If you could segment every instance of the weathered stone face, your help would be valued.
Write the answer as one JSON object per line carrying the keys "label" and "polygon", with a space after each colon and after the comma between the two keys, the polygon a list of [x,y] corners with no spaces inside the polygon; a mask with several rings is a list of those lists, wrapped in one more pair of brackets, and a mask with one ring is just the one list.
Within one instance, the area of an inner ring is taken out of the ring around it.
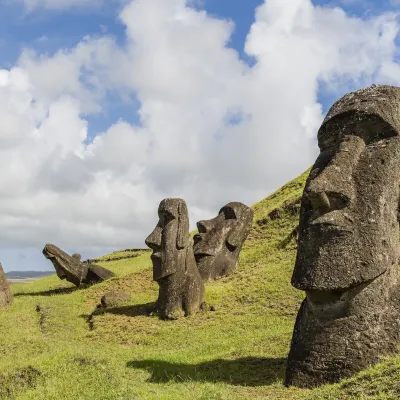
{"label": "weathered stone face", "polygon": [[1,264],[0,265],[0,307],[4,307],[12,302],[13,298],[10,288]]}
{"label": "weathered stone face", "polygon": [[398,219],[400,172],[400,88],[388,86],[375,86],[346,95],[332,106],[318,133],[320,154],[311,171],[303,194],[300,215],[298,250],[292,281],[293,286],[306,292],[306,297],[297,317],[288,360],[286,384],[307,387],[336,381],[376,362],[383,355],[394,350],[399,339],[399,303],[398,266],[400,250],[400,233]]}
{"label": "weathered stone face", "polygon": [[51,261],[56,271],[58,277],[63,280],[64,279],[78,286],[80,285],[87,274],[87,266],[81,263],[80,262],[77,257],[73,257],[69,255],[60,249],[56,246],[52,244],[46,244],[42,252],[43,252],[44,256]]}
{"label": "weathered stone face", "polygon": [[151,258],[153,265],[153,279],[159,283],[159,297],[157,301],[157,306],[161,319],[174,319],[174,313],[182,307],[186,315],[194,314],[199,308],[204,299],[204,286],[195,263],[189,232],[189,221],[186,203],[182,199],[168,198],[161,201],[158,211],[159,220],[153,232],[147,237],[145,242],[153,251]]}
{"label": "weathered stone face", "polygon": [[198,269],[203,279],[213,279],[229,275],[232,273],[236,266],[241,248],[249,232],[253,217],[253,210],[241,203],[237,202],[231,202],[221,208],[217,217],[210,220],[204,220],[197,223],[197,227],[199,232],[194,238],[194,253]]}
{"label": "weathered stone face", "polygon": [[43,250],[44,256],[51,261],[56,271],[57,275],[60,279],[65,279],[79,287],[83,283],[94,283],[106,280],[114,275],[112,272],[100,266],[93,264],[87,264],[80,261],[81,257],[79,254],[74,254],[70,256],[53,244],[46,244]]}

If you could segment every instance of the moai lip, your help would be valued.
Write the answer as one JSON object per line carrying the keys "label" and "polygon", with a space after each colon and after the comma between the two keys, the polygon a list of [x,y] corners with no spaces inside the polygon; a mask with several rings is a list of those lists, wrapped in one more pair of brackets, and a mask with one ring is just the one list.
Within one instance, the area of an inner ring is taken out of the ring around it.
{"label": "moai lip", "polygon": [[319,155],[308,177],[301,203],[297,256],[291,285],[307,293],[296,320],[288,359],[285,384],[308,388],[334,382],[351,375],[379,361],[381,357],[395,351],[400,339],[399,312],[400,299],[399,276],[400,233],[398,220],[400,169],[400,87],[377,85],[344,95],[331,107],[318,133]]}

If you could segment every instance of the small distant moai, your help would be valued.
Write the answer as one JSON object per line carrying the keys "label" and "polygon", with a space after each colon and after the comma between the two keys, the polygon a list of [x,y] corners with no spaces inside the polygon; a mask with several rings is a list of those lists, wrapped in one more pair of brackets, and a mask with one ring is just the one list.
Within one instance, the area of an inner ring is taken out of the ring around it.
{"label": "small distant moai", "polygon": [[94,264],[81,262],[81,258],[80,254],[74,254],[71,256],[66,253],[53,244],[46,244],[43,250],[43,255],[52,262],[57,274],[60,279],[68,281],[79,287],[81,284],[94,283],[100,282],[110,278],[116,274],[98,265]]}
{"label": "small distant moai", "polygon": [[168,198],[161,201],[158,210],[159,220],[155,228],[145,241],[146,245],[153,250],[151,257],[153,268],[153,280],[159,284],[159,295],[156,305],[157,310],[161,319],[175,319],[177,310],[183,309],[186,316],[196,313],[200,308],[204,299],[204,284],[196,265],[189,233],[189,222],[187,206],[184,200],[177,198]]}
{"label": "small distant moai", "polygon": [[13,298],[7,279],[1,264],[0,265],[0,307],[2,307],[6,306],[12,302]]}
{"label": "small distant moai", "polygon": [[214,279],[230,275],[234,270],[237,264],[240,251],[248,235],[252,222],[254,213],[252,209],[239,202],[230,202],[220,209],[217,217],[209,220],[202,220],[197,223],[197,227],[199,232],[194,238],[194,253],[196,261],[201,277],[205,280]]}
{"label": "small distant moai", "polygon": [[319,155],[310,173],[302,196],[297,257],[291,283],[295,288],[305,291],[306,297],[301,306],[296,320],[286,370],[286,385],[308,388],[338,381],[376,363],[385,355],[395,352],[400,341],[400,272],[399,267],[400,245],[399,212],[400,186],[400,87],[375,85],[345,95],[335,103],[329,111],[318,132]]}

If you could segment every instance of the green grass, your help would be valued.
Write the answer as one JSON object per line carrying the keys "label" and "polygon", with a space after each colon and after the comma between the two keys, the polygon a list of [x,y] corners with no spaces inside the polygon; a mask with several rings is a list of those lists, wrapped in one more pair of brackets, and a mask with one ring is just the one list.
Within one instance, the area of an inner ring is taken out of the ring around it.
{"label": "green grass", "polygon": [[[206,289],[206,303],[215,307],[215,311],[206,311],[189,318],[182,318],[175,321],[161,321],[156,317],[147,315],[146,310],[157,297],[157,284],[153,282],[149,252],[142,250],[136,258],[118,258],[133,254],[127,250],[102,257],[99,263],[115,272],[117,276],[101,284],[77,289],[53,276],[41,279],[32,283],[11,285],[15,298],[13,304],[0,313],[0,398],[31,399],[127,399],[205,399],[398,399],[400,395],[400,357],[394,357],[341,383],[312,390],[285,388],[282,384],[294,321],[303,293],[291,288],[290,281],[296,250],[295,240],[290,235],[297,224],[298,216],[296,210],[308,171],[254,206],[255,216],[253,226],[240,258],[240,264],[232,276],[207,284]],[[131,301],[122,307],[110,309],[104,314],[95,313],[94,318],[88,319],[104,293],[110,290],[123,290],[131,293]],[[268,215],[275,210],[278,217],[272,220]]]}

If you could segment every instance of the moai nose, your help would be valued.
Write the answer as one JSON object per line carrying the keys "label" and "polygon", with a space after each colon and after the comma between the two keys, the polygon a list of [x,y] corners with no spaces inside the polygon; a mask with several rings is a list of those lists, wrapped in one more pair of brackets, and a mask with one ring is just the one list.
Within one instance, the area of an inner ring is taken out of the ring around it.
{"label": "moai nose", "polygon": [[206,233],[210,231],[212,227],[212,222],[208,220],[202,220],[197,223],[197,226],[199,233]]}
{"label": "moai nose", "polygon": [[311,202],[314,209],[327,210],[329,210],[330,206],[330,201],[326,193],[327,192],[321,191],[323,192],[311,192],[309,197]]}
{"label": "moai nose", "polygon": [[145,240],[145,244],[150,248],[154,250],[157,250],[161,245],[162,233],[162,229],[161,228],[157,226]]}

